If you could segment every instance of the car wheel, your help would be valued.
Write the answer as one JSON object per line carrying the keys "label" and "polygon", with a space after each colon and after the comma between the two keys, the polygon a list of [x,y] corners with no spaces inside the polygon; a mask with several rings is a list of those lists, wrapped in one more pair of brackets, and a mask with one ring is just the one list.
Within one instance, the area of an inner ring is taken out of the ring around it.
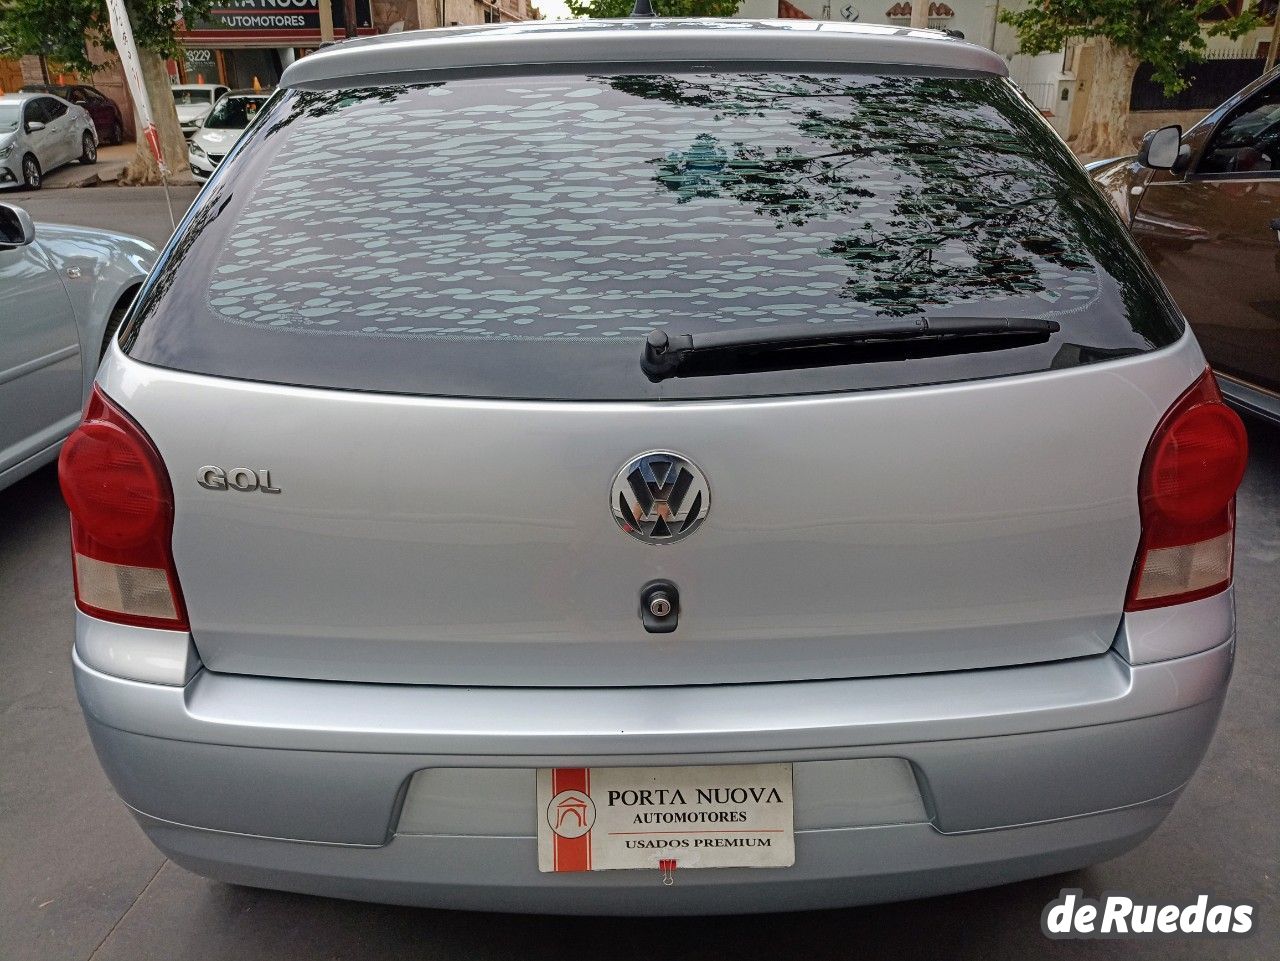
{"label": "car wheel", "polygon": [[121,145],[124,141],[124,135],[122,123],[118,118],[113,123],[109,139],[112,145]]}
{"label": "car wheel", "polygon": [[97,163],[97,144],[93,134],[87,130],[82,136],[82,152],[79,158],[79,163],[86,165],[91,165]]}
{"label": "car wheel", "polygon": [[39,190],[42,184],[42,170],[36,157],[30,153],[23,157],[22,166],[23,183],[26,188],[32,190]]}

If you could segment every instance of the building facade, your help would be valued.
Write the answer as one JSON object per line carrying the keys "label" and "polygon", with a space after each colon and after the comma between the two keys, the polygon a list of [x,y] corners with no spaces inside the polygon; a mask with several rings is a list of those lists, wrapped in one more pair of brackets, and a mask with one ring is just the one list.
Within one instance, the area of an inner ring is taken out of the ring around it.
{"label": "building facade", "polygon": [[[341,0],[226,0],[223,6],[215,7],[206,19],[188,24],[181,37],[185,55],[172,69],[176,80],[225,84],[232,87],[273,86],[287,65],[325,42],[346,38],[346,4]],[[534,16],[529,0],[354,0],[356,35],[367,35],[435,27],[526,20]]]}
{"label": "building facade", "polygon": [[[286,65],[327,42],[346,38],[344,0],[226,0],[204,20],[186,24],[180,35],[182,56],[168,64],[172,82],[222,84],[233,88],[274,87]],[[529,20],[539,16],[531,0],[355,0],[356,32],[361,36],[426,28]],[[90,48],[90,59],[105,65],[87,77],[78,77],[34,55],[12,60],[0,59],[0,92],[18,90],[23,84],[88,82],[119,104],[129,139],[134,136],[134,107],[120,66],[101,49]]]}

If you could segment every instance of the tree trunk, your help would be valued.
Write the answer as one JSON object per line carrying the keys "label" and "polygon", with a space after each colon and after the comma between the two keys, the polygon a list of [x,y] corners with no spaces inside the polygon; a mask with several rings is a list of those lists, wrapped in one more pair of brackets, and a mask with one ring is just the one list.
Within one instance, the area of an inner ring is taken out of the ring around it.
{"label": "tree trunk", "polygon": [[[159,140],[169,171],[169,184],[189,184],[194,182],[187,159],[187,144],[179,125],[170,84],[163,58],[149,50],[139,49],[139,58]],[[120,183],[126,185],[155,185],[161,183],[159,169],[143,134],[144,129],[139,117],[136,125],[138,132],[137,153],[120,176]]]}
{"label": "tree trunk", "polygon": [[1106,38],[1096,38],[1094,49],[1093,76],[1086,103],[1082,127],[1069,144],[1079,157],[1092,159],[1116,156],[1132,153],[1135,146],[1126,132],[1132,85],[1140,61],[1129,51],[1115,46]]}

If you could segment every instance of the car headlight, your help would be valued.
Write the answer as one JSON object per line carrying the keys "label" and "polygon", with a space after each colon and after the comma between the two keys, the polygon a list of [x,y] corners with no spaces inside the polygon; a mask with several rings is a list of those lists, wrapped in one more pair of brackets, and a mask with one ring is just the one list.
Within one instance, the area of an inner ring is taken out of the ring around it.
{"label": "car headlight", "polygon": [[192,156],[203,158],[207,156],[206,151],[199,145],[195,143],[191,143],[189,147],[189,151]]}
{"label": "car headlight", "polygon": [[0,159],[7,158],[13,151],[14,146],[12,143],[4,146],[0,146]]}

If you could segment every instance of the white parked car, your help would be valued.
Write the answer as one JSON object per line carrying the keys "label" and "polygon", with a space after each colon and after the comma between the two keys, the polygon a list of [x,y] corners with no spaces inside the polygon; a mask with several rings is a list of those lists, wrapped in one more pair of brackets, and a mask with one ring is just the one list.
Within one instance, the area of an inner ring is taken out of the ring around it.
{"label": "white parked car", "polygon": [[18,93],[0,97],[0,188],[20,186],[39,190],[46,173],[77,160],[83,164],[96,164],[98,142],[93,120],[85,109],[54,95],[39,93]]}
{"label": "white parked car", "polygon": [[217,101],[230,91],[227,86],[215,84],[179,84],[172,88],[179,124],[185,136],[189,138],[194,134]]}
{"label": "white parked car", "polygon": [[220,99],[189,141],[189,164],[194,175],[202,179],[207,179],[251,123],[270,96],[269,92],[250,90],[237,90],[229,93]]}

